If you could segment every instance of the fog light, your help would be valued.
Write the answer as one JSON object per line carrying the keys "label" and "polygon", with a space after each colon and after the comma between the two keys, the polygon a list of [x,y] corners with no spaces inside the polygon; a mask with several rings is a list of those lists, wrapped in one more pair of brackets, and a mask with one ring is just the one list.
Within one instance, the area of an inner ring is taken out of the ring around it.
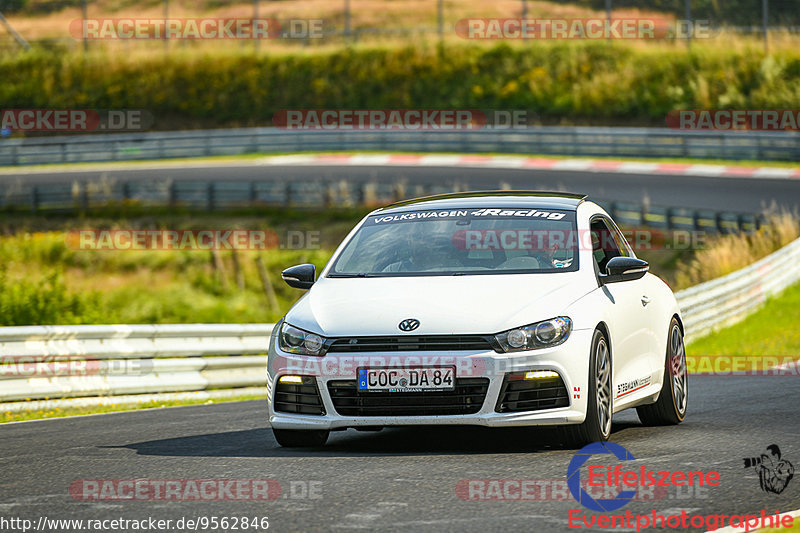
{"label": "fog light", "polygon": [[278,381],[281,383],[301,385],[303,382],[302,376],[290,375],[285,375],[280,377]]}
{"label": "fog light", "polygon": [[524,380],[530,380],[543,379],[560,377],[558,373],[550,370],[538,370],[536,371],[530,371],[525,373]]}

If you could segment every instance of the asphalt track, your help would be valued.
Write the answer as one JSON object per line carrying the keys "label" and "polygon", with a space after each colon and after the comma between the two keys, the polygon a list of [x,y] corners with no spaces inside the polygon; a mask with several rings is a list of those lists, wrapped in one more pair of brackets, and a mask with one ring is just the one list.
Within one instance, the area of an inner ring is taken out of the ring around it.
{"label": "asphalt track", "polygon": [[45,170],[33,172],[23,168],[17,173],[0,173],[0,185],[20,181],[34,184],[43,184],[77,180],[104,180],[123,179],[149,181],[181,180],[204,181],[217,180],[330,181],[342,180],[390,182],[405,179],[410,183],[433,184],[459,184],[472,190],[497,189],[503,182],[516,189],[558,190],[584,193],[600,200],[642,203],[667,207],[682,207],[757,214],[773,205],[800,210],[800,186],[796,179],[780,179],[741,177],[709,177],[674,175],[629,174],[625,173],[501,168],[413,166],[299,165],[266,165],[253,162],[194,164],[190,167],[165,166],[161,168],[111,167],[88,170]]}
{"label": "asphalt track", "polygon": [[[570,510],[579,510],[588,518],[596,515],[563,492],[550,492],[549,487],[562,486],[575,451],[563,447],[556,432],[544,429],[495,429],[464,427],[433,427],[386,429],[377,433],[349,431],[333,433],[326,447],[306,450],[280,448],[271,436],[265,402],[255,401],[141,411],[10,424],[0,426],[0,531],[19,531],[9,520],[70,519],[174,520],[168,531],[188,531],[175,525],[180,518],[268,517],[270,531],[338,531],[356,529],[371,531],[568,531]],[[719,471],[722,484],[701,490],[671,487],[651,500],[630,502],[618,512],[676,514],[682,511],[697,515],[786,512],[800,508],[800,469],[781,495],[762,492],[755,470],[743,468],[743,457],[759,457],[771,443],[780,445],[784,458],[800,467],[800,418],[796,400],[800,395],[800,377],[770,377],[700,377],[691,378],[688,419],[677,427],[643,428],[632,410],[616,415],[611,440],[625,447],[637,459],[624,463],[627,471],[643,466],[654,471]],[[516,188],[566,189],[629,202],[647,197],[654,204],[745,211],[757,210],[775,201],[787,207],[800,206],[800,187],[790,180],[706,178],[464,168],[219,166],[211,168],[103,171],[106,175],[124,173],[148,179],[362,179],[467,180],[472,188],[495,188],[501,179]],[[75,481],[86,480],[217,480],[270,479],[280,484],[280,496],[268,501],[236,500],[207,501],[121,500],[86,501],[69,492]],[[534,480],[549,488],[530,499],[502,501],[465,501],[457,490],[468,480]],[[77,177],[55,173],[22,176],[42,183]],[[38,531],[77,531],[74,527],[51,526]]]}
{"label": "asphalt track", "polygon": [[[349,529],[399,531],[567,531],[570,509],[594,515],[568,496],[557,501],[463,501],[456,492],[459,480],[486,479],[563,480],[574,451],[563,448],[553,430],[432,427],[387,429],[377,433],[349,431],[334,433],[325,448],[303,450],[279,448],[269,430],[266,407],[262,400],[49,420],[6,425],[0,428],[0,517],[76,519],[169,519],[234,516],[269,517],[270,531],[340,531]],[[755,471],[743,468],[743,457],[759,456],[769,444],[779,444],[784,457],[800,467],[800,433],[796,400],[800,393],[799,377],[701,377],[690,379],[690,411],[683,425],[653,428],[641,426],[632,410],[616,415],[611,440],[625,447],[637,460],[625,464],[626,470],[638,470],[640,464],[653,471],[719,471],[722,484],[702,490],[669,489],[652,500],[631,502],[618,512],[658,513],[728,514],[788,511],[800,508],[800,479],[793,479],[781,495],[762,492]],[[81,479],[245,479],[272,479],[281,484],[282,494],[272,501],[167,502],[163,501],[83,501],[70,495],[70,484]]]}

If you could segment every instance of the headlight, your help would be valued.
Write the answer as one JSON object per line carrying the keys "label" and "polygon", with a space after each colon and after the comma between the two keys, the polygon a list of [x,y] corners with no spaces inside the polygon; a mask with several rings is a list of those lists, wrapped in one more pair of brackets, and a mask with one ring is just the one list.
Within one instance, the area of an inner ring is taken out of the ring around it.
{"label": "headlight", "polygon": [[295,354],[321,356],[325,355],[327,349],[324,338],[316,334],[299,329],[284,322],[281,327],[278,337],[279,341],[279,346],[282,351]]}
{"label": "headlight", "polygon": [[510,352],[555,346],[562,343],[568,338],[572,325],[570,318],[566,317],[557,317],[552,319],[509,330],[493,336],[503,352]]}

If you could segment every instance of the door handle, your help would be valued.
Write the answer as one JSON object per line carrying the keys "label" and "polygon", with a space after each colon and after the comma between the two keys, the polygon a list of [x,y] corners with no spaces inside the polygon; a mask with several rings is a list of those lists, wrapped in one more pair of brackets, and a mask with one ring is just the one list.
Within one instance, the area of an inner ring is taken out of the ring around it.
{"label": "door handle", "polygon": [[647,295],[641,297],[641,302],[643,306],[645,306],[651,302],[651,297],[650,299]]}

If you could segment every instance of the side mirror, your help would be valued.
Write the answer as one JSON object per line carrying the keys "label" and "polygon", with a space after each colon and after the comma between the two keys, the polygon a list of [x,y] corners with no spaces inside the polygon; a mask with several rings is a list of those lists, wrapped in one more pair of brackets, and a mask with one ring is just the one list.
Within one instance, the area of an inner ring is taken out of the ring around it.
{"label": "side mirror", "polygon": [[294,288],[307,289],[313,285],[315,281],[315,266],[312,264],[303,264],[294,266],[282,271],[281,275],[283,280],[290,286]]}
{"label": "side mirror", "polygon": [[649,271],[649,264],[645,261],[637,258],[618,256],[609,260],[606,266],[606,274],[600,274],[599,278],[601,285],[617,282],[636,280],[641,278]]}

